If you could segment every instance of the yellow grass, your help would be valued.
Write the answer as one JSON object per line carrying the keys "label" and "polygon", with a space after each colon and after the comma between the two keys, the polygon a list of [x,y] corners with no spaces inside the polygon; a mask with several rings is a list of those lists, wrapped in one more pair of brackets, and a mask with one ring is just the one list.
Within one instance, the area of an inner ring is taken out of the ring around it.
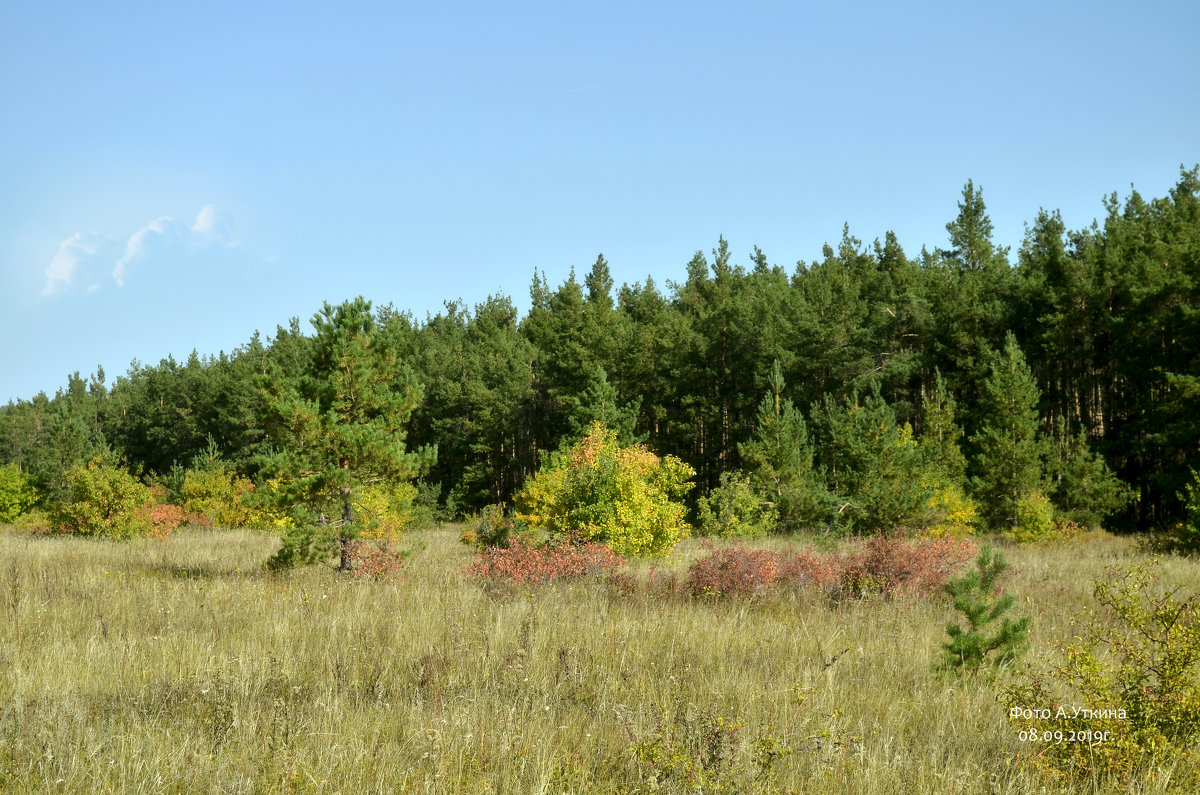
{"label": "yellow grass", "polygon": [[[941,679],[930,673],[952,612],[943,598],[853,601],[835,605],[807,593],[738,605],[620,596],[593,582],[522,588],[484,586],[462,574],[471,554],[452,528],[412,533],[409,540],[424,544],[399,580],[351,581],[321,566],[276,576],[259,568],[279,542],[252,532],[184,532],[165,541],[114,543],[0,532],[0,791],[551,793],[700,792],[1009,793],[1046,791],[1034,774],[1009,763],[1020,746],[988,679]],[[1016,571],[1006,586],[1034,616],[1033,656],[1068,632],[1070,619],[1091,602],[1090,581],[1107,567],[1143,558],[1131,543],[1100,535],[1073,547],[1007,550]],[[1197,565],[1175,559],[1166,566],[1167,576],[1196,583]],[[667,565],[684,566],[699,550],[688,541]]]}

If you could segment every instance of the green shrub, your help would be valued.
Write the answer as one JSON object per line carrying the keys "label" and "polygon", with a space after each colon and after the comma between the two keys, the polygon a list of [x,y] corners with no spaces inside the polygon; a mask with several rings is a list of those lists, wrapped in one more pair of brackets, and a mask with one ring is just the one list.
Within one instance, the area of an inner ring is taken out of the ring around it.
{"label": "green shrub", "polygon": [[1010,529],[1010,537],[1019,543],[1041,543],[1057,539],[1054,507],[1049,499],[1039,490],[1027,494],[1017,500],[1014,511],[1016,524]]}
{"label": "green shrub", "polygon": [[1053,489],[1050,496],[1062,514],[1071,521],[1088,529],[1099,528],[1103,519],[1125,507],[1132,497],[1132,490],[1112,472],[1102,456],[1090,449],[1087,432],[1081,429],[1077,435],[1071,437],[1060,418],[1054,430],[1048,468]]}
{"label": "green shrub", "polygon": [[265,562],[265,567],[272,571],[284,571],[292,567],[309,565],[321,562],[335,554],[341,535],[338,528],[331,525],[321,525],[297,522],[282,536],[280,549]]}
{"label": "green shrub", "polygon": [[1107,578],[1094,581],[1094,594],[1106,614],[1086,614],[1075,623],[1074,640],[1058,645],[1062,655],[1046,671],[1025,671],[1021,680],[1003,691],[1010,718],[1030,750],[1028,761],[1051,777],[1081,781],[1097,775],[1127,782],[1135,773],[1145,780],[1159,775],[1158,766],[1193,765],[1198,761],[1197,742],[1200,738],[1200,592],[1179,600],[1178,590],[1160,586],[1156,559],[1120,571],[1110,570]]}
{"label": "green shrub", "polygon": [[76,464],[65,474],[65,486],[62,496],[52,510],[51,519],[54,528],[61,532],[110,538],[125,539],[152,534],[155,526],[147,510],[154,502],[152,491],[132,475],[106,457],[100,456],[85,464]]}
{"label": "green shrub", "polygon": [[15,463],[11,463],[0,468],[0,523],[11,523],[16,522],[18,517],[30,509],[35,503],[38,495],[27,477]]}
{"label": "green shrub", "polygon": [[461,542],[476,547],[482,551],[493,548],[507,549],[516,535],[520,525],[518,521],[500,505],[489,505],[482,509],[476,518],[460,536]]}
{"label": "green shrub", "polygon": [[532,527],[546,530],[553,540],[573,537],[604,544],[620,555],[650,555],[666,553],[691,530],[684,520],[685,508],[679,501],[689,490],[693,469],[672,456],[659,457],[641,445],[619,447],[616,433],[595,422],[587,435],[568,450],[556,452],[516,498],[517,517]]}
{"label": "green shrub", "polygon": [[34,507],[19,515],[13,525],[22,532],[49,534],[53,525],[52,518],[46,510],[38,507]]}
{"label": "green shrub", "polygon": [[697,509],[699,522],[703,534],[716,537],[751,539],[764,537],[778,525],[779,515],[774,506],[763,502],[760,496],[753,488],[748,478],[736,473],[722,473],[719,487],[713,490],[710,495],[699,500]]}
{"label": "green shrub", "polygon": [[1150,545],[1158,551],[1186,555],[1200,555],[1200,471],[1192,470],[1192,479],[1178,495],[1183,503],[1186,512],[1185,518],[1167,533],[1153,539]]}

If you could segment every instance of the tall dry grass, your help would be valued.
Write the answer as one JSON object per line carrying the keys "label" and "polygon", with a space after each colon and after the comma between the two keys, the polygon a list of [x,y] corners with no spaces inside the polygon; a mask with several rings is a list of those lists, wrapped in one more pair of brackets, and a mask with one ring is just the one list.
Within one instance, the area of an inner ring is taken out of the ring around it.
{"label": "tall dry grass", "polygon": [[[319,566],[282,575],[265,574],[260,567],[278,541],[249,532],[186,532],[161,541],[118,543],[0,533],[0,791],[551,793],[709,792],[1010,793],[1044,791],[1040,779],[1009,762],[1020,747],[989,680],[940,678],[930,672],[952,612],[943,598],[830,602],[808,592],[739,604],[622,595],[596,582],[517,588],[480,583],[463,575],[471,554],[453,528],[411,534],[423,546],[399,580],[353,581]],[[1110,565],[1142,558],[1131,544],[1105,535],[1071,547],[1007,550],[1015,571],[1007,586],[1034,616],[1032,655],[1069,633],[1070,619],[1091,602],[1090,581]],[[1166,573],[1183,581],[1196,579],[1196,564],[1172,560]],[[667,565],[684,566],[699,553],[691,541]]]}

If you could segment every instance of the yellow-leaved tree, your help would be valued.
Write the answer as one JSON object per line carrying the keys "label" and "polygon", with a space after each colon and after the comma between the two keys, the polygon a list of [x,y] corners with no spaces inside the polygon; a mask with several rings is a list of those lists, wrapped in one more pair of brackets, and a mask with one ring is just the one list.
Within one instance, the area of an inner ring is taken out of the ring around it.
{"label": "yellow-leaved tree", "polygon": [[568,449],[555,452],[516,498],[517,516],[533,528],[542,529],[558,542],[576,536],[581,540],[603,543],[618,554],[635,556],[665,554],[690,533],[681,499],[691,490],[690,478],[696,473],[689,465],[671,456],[659,457],[642,445],[619,446],[616,432],[595,421],[583,438]]}

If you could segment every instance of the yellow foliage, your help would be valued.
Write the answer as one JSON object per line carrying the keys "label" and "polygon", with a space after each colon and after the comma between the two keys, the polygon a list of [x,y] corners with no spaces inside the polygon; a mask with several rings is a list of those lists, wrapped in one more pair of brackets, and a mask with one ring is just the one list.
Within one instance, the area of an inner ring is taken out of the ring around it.
{"label": "yellow foliage", "polygon": [[979,520],[978,504],[964,493],[957,484],[946,484],[932,489],[926,504],[928,522],[926,533],[930,538],[950,537],[959,538],[974,534]]}
{"label": "yellow foliage", "polygon": [[[288,515],[269,505],[270,500],[264,499],[262,494],[255,495],[256,487],[249,479],[224,468],[219,467],[209,469],[189,470],[185,473],[180,492],[182,507],[190,513],[202,514],[210,518],[214,525],[227,528],[284,529],[293,523]],[[276,480],[267,484],[268,490],[279,487],[280,483]]]}
{"label": "yellow foliage", "polygon": [[557,503],[563,492],[567,472],[566,468],[554,468],[550,466],[535,474],[526,484],[523,490],[515,498],[517,517],[533,527],[547,527],[551,525],[557,512]]}
{"label": "yellow foliage", "polygon": [[405,527],[411,522],[413,505],[418,490],[413,484],[405,482],[398,484],[375,484],[359,488],[354,495],[354,508],[356,521],[362,527],[361,536],[385,543],[399,541]]}
{"label": "yellow foliage", "polygon": [[1055,513],[1054,508],[1048,497],[1038,490],[1021,497],[1016,506],[1016,525],[1010,529],[1009,535],[1014,541],[1024,544],[1050,542],[1061,540],[1060,534],[1056,532],[1059,528],[1055,521]]}
{"label": "yellow foliage", "polygon": [[594,422],[586,436],[567,451],[557,452],[516,498],[517,516],[532,527],[542,528],[554,535],[579,534],[582,539],[607,544],[614,552],[624,555],[648,555],[665,553],[690,532],[683,505],[674,501],[691,490],[688,481],[695,473],[688,465],[670,456],[660,458],[642,445],[620,447],[615,433]]}

